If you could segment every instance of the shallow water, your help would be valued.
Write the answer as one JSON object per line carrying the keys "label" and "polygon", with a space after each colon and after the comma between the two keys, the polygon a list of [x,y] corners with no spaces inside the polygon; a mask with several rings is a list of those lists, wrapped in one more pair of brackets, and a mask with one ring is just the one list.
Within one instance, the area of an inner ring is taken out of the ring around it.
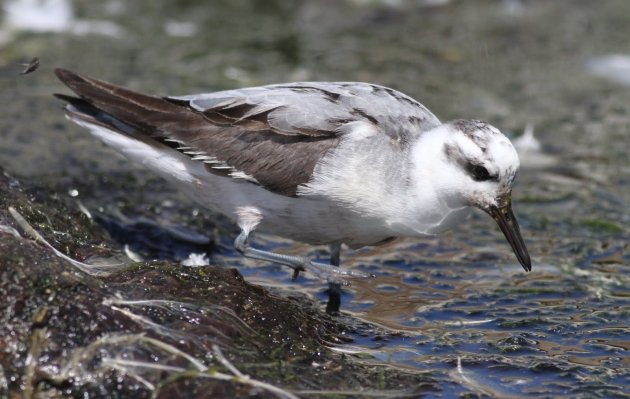
{"label": "shallow water", "polygon": [[[217,2],[211,5],[193,5],[188,2],[109,1],[90,5],[81,2],[62,27],[43,35],[10,25],[8,18],[0,31],[1,93],[0,165],[15,175],[58,182],[61,194],[80,186],[78,198],[89,207],[135,208],[124,200],[126,190],[136,191],[137,180],[117,180],[126,170],[149,181],[150,177],[64,120],[51,93],[64,90],[50,73],[53,66],[63,66],[146,91],[173,94],[294,80],[364,80],[395,87],[419,99],[443,120],[460,117],[485,119],[514,137],[531,125],[540,149],[526,143],[520,148],[523,166],[514,191],[514,208],[533,259],[533,272],[524,273],[494,222],[480,212],[459,229],[436,238],[400,240],[378,248],[342,252],[343,266],[376,274],[374,279],[353,281],[343,297],[344,321],[357,326],[354,342],[335,350],[361,353],[364,360],[426,371],[437,379],[440,390],[434,397],[450,397],[465,393],[494,397],[620,397],[630,394],[630,167],[626,158],[630,147],[630,90],[619,81],[617,70],[590,72],[594,59],[628,51],[627,38],[630,34],[630,4],[622,0],[600,3],[584,1],[494,1],[476,2],[455,1],[428,8],[423,2]],[[289,270],[240,258],[231,249],[230,236],[218,235],[212,262],[236,267],[249,280],[290,295],[301,292],[325,304],[325,286],[306,274],[292,282]],[[132,198],[146,201],[144,217],[156,212],[175,223],[192,218],[190,209],[176,194],[153,183]],[[259,246],[326,259],[327,250],[262,236],[256,239]],[[14,77],[19,64],[35,56],[41,58],[41,68],[30,75]]]}

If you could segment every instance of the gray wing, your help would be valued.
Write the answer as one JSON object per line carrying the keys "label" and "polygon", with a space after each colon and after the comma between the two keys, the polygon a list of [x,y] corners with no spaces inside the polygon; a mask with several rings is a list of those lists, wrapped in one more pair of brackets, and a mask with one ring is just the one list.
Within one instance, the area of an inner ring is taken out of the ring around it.
{"label": "gray wing", "polygon": [[304,135],[316,137],[333,136],[345,131],[342,126],[351,122],[362,121],[370,124],[381,133],[387,135],[396,141],[407,142],[413,139],[413,136],[439,125],[440,121],[423,105],[402,93],[386,87],[364,83],[346,83],[300,82],[185,96],[169,98],[187,102],[193,108],[205,114],[211,119],[217,115],[221,116],[230,115],[236,122],[264,115],[264,121],[271,130],[281,135]]}
{"label": "gray wing", "polygon": [[99,123],[125,134],[133,132],[172,147],[206,164],[209,172],[258,184],[270,191],[287,196],[296,196],[298,186],[308,182],[316,165],[324,155],[334,148],[345,134],[352,134],[358,121],[362,127],[370,126],[370,131],[389,136],[397,144],[411,141],[413,136],[440,124],[437,118],[421,104],[394,90],[364,83],[300,83],[268,86],[178,97],[160,97],[147,95],[64,70],[56,70],[57,76],[81,98],[60,96],[74,106],[69,112],[91,123]]}

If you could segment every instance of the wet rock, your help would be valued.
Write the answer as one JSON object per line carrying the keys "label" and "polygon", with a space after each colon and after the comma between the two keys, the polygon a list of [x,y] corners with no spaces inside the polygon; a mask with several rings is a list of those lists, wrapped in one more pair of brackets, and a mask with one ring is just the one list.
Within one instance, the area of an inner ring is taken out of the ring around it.
{"label": "wet rock", "polygon": [[[218,267],[186,268],[167,262],[141,263],[126,265],[104,277],[94,277],[80,271],[40,243],[32,240],[16,222],[7,208],[13,207],[51,244],[67,255],[82,261],[95,255],[106,257],[112,254],[107,234],[80,211],[69,210],[65,204],[48,190],[27,188],[5,174],[0,177],[0,281],[2,316],[0,323],[0,396],[93,397],[275,397],[303,390],[332,390],[399,389],[399,396],[413,396],[432,387],[430,377],[355,362],[349,357],[331,352],[327,345],[337,341],[347,327],[326,315],[304,298],[284,298],[246,282],[237,270]],[[275,392],[265,383],[277,387]]]}

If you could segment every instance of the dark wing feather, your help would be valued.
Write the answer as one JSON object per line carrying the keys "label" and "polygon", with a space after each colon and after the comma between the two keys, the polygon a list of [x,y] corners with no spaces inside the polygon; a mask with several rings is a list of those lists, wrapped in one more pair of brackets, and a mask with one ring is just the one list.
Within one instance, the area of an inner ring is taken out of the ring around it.
{"label": "dark wing feather", "polygon": [[251,176],[258,183],[270,191],[287,196],[294,196],[299,185],[308,182],[316,164],[326,152],[338,144],[339,138],[335,130],[316,129],[305,126],[286,131],[269,123],[269,114],[283,105],[279,104],[266,105],[248,104],[236,98],[229,99],[211,108],[200,110],[193,108],[188,100],[150,96],[58,68],[56,73],[60,80],[76,93],[81,100],[66,96],[60,96],[74,105],[76,109],[92,122],[100,123],[126,134],[120,123],[132,128],[135,132],[176,147],[196,159],[207,162],[208,171],[234,177]]}

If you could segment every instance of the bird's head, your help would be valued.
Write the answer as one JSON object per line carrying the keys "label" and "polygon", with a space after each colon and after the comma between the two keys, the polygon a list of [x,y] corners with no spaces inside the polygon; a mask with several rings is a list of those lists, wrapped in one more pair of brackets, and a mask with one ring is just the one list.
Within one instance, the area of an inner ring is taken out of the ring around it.
{"label": "bird's head", "polygon": [[440,167],[444,172],[435,184],[443,196],[464,206],[474,206],[489,214],[497,223],[507,239],[520,263],[526,271],[531,271],[531,260],[520,232],[519,226],[511,208],[511,193],[513,184],[520,165],[517,153],[510,141],[496,128],[484,122],[475,120],[456,120],[444,124],[437,128],[435,140],[438,154],[432,154],[439,159]]}

